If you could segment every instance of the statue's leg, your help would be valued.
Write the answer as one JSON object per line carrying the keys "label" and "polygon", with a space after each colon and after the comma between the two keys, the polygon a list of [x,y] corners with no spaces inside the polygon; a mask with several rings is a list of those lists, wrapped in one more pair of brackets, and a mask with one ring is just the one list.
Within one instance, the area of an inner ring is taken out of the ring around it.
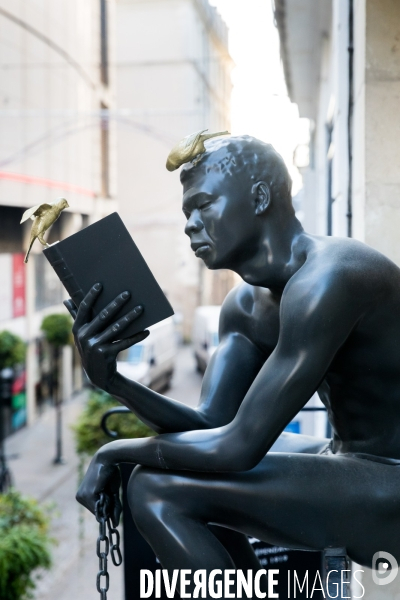
{"label": "statue's leg", "polygon": [[[262,568],[260,563],[248,539],[248,536],[242,533],[217,525],[210,525],[207,526],[217,539],[224,547],[226,549],[232,560],[236,570],[242,570],[245,574],[250,569],[255,572]],[[267,577],[262,577],[260,581],[260,590],[267,593]]]}
{"label": "statue's leg", "polygon": [[[260,564],[249,541],[247,535],[222,527],[215,525],[209,526],[209,528],[229,553],[235,565],[236,569],[240,569],[245,572],[249,569],[256,570],[261,568]],[[283,432],[269,452],[289,452],[317,454],[323,450],[328,446],[330,440],[326,439],[320,439],[315,437]]]}
{"label": "statue's leg", "polygon": [[[255,571],[261,568],[259,561],[251,545],[248,540],[248,536],[228,528],[218,526],[219,525],[207,525],[209,529],[228,553],[230,558],[233,562],[236,569],[241,569],[244,573],[249,569]],[[287,433],[283,432],[269,452],[293,452],[317,454],[328,445],[329,440],[296,434]],[[266,586],[266,580],[261,579],[261,590]]]}
{"label": "statue's leg", "polygon": [[269,453],[256,468],[247,472],[214,474],[185,472],[169,472],[139,467],[135,470],[130,482],[128,496],[133,515],[138,527],[153,548],[165,569],[222,569],[235,568],[235,563],[225,546],[208,528],[209,523],[216,524],[262,539],[272,544],[302,549],[323,549],[327,547],[346,547],[350,557],[360,564],[370,564],[373,554],[380,550],[390,552],[400,559],[400,474],[397,467],[355,458],[306,454]]}

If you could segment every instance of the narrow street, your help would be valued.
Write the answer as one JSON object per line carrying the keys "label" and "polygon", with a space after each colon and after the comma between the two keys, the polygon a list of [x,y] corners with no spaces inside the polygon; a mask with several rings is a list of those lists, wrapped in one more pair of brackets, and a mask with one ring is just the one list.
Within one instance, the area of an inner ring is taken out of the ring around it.
{"label": "narrow street", "polygon": [[[36,600],[96,600],[100,597],[96,590],[96,576],[98,569],[98,560],[96,554],[96,543],[98,528],[95,518],[87,511],[80,507],[75,500],[77,486],[79,460],[74,450],[74,443],[71,425],[75,422],[84,403],[85,392],[64,403],[64,465],[54,465],[52,461],[55,453],[55,417],[53,409],[48,409],[32,427],[24,429],[7,439],[6,446],[7,455],[11,456],[10,465],[16,488],[26,494],[33,496],[41,502],[55,505],[51,528],[51,533],[56,542],[53,548],[54,565],[50,571],[41,573],[34,596]],[[196,372],[191,347],[185,346],[180,349],[176,364],[176,370],[171,388],[167,393],[171,397],[193,406],[198,402],[201,380],[201,376]],[[110,559],[109,564],[110,581],[109,600],[124,600],[122,570],[113,566]]]}

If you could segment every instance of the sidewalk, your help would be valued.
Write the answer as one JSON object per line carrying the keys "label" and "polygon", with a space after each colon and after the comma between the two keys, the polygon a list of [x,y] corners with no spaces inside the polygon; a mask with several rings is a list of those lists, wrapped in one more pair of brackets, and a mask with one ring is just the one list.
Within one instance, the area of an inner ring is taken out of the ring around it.
{"label": "sidewalk", "polygon": [[[99,600],[99,595],[96,589],[96,577],[98,570],[98,559],[96,555],[96,542],[98,534],[98,526],[94,517],[76,502],[75,495],[78,485],[78,458],[75,453],[73,435],[70,427],[76,420],[82,408],[85,397],[84,392],[63,405],[63,449],[66,465],[54,465],[52,461],[55,455],[55,412],[52,408],[47,410],[32,427],[23,429],[6,440],[6,452],[8,456],[18,455],[15,459],[10,460],[9,465],[17,489],[36,498],[41,502],[54,502],[57,506],[57,513],[51,524],[51,533],[58,543],[53,549],[53,566],[50,572],[43,572],[43,578],[38,582],[34,600]],[[184,346],[179,349],[172,385],[167,395],[192,406],[196,405],[199,398],[202,376],[196,372],[191,346]],[[117,568],[109,560],[110,586],[107,600],[124,600],[123,575],[123,567]]]}
{"label": "sidewalk", "polygon": [[[9,462],[16,488],[25,494],[31,495],[40,501],[56,503],[56,513],[51,525],[51,536],[57,540],[57,544],[53,548],[53,566],[50,572],[45,572],[35,591],[35,600],[98,600],[99,595],[96,589],[96,577],[98,569],[98,560],[96,554],[96,541],[98,533],[98,527],[95,519],[90,513],[79,506],[75,499],[75,493],[78,486],[78,458],[74,450],[73,432],[70,427],[76,420],[82,408],[85,396],[84,392],[63,405],[63,449],[66,465],[54,465],[52,461],[55,455],[55,412],[53,408],[49,408],[34,425],[18,432],[6,440],[6,453],[13,458]],[[109,600],[123,600],[123,567],[117,569],[109,562],[110,583]]]}

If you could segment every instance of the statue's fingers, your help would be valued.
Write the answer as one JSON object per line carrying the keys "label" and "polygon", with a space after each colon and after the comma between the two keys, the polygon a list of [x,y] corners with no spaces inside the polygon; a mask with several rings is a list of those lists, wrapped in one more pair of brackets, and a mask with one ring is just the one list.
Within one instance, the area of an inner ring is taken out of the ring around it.
{"label": "statue's fingers", "polygon": [[111,518],[113,526],[113,527],[117,527],[119,523],[121,514],[122,512],[122,505],[119,497],[119,493],[114,493],[113,496],[112,501]]}
{"label": "statue's fingers", "polygon": [[107,324],[109,324],[120,310],[123,305],[130,299],[130,294],[127,290],[118,296],[101,311],[93,320],[89,325],[86,332],[86,335],[91,336],[95,335],[99,333],[104,330]]}
{"label": "statue's fingers", "polygon": [[82,326],[86,324],[90,320],[91,316],[91,312],[92,308],[102,289],[102,285],[100,283],[96,283],[90,290],[80,304],[77,313],[75,320],[74,329],[76,331]]}
{"label": "statue's fingers", "polygon": [[147,329],[144,331],[140,332],[129,338],[124,339],[119,341],[112,344],[113,349],[117,354],[122,351],[142,341],[147,338],[150,333]]}
{"label": "statue's fingers", "polygon": [[[121,336],[124,330],[128,328],[128,326],[142,314],[143,310],[142,306],[138,306],[132,310],[108,327],[101,333],[97,337],[98,342],[101,344],[114,341],[115,340],[121,340]],[[122,340],[125,342],[127,340]]]}
{"label": "statue's fingers", "polygon": [[64,306],[65,306],[74,320],[76,319],[76,317],[78,309],[72,299],[71,300],[70,298],[64,301],[63,302]]}

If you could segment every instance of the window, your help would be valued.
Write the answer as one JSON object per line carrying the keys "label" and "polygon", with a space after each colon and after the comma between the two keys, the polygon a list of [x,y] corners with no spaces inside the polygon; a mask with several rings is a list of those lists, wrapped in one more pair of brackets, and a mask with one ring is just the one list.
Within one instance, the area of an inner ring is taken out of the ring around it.
{"label": "window", "polygon": [[139,364],[143,361],[144,349],[144,345],[137,344],[120,353],[117,360],[128,362],[132,364]]}

